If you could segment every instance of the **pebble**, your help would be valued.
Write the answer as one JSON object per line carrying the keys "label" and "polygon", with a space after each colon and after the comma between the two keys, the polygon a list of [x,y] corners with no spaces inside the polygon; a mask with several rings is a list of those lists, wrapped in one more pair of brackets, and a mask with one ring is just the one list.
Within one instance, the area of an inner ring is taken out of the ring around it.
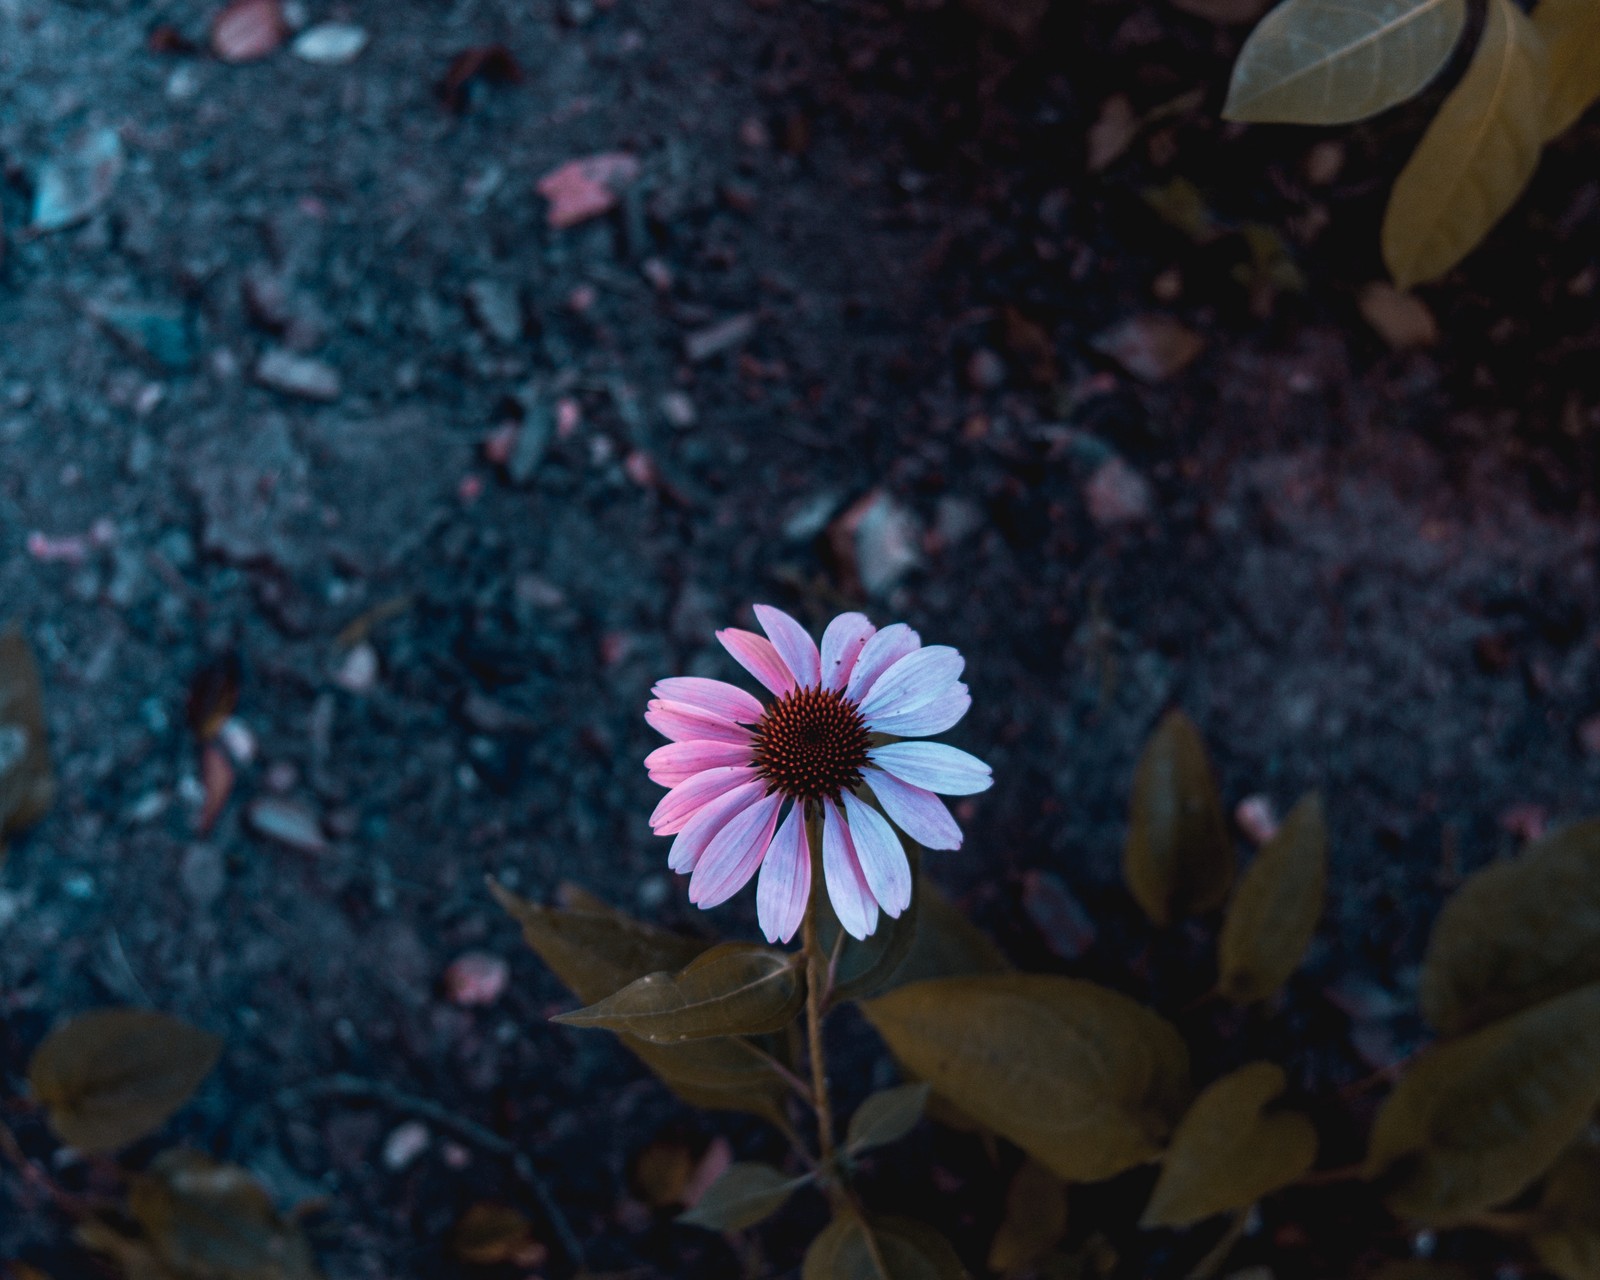
{"label": "pebble", "polygon": [[257,833],[297,851],[305,853],[321,853],[327,851],[328,845],[315,815],[303,805],[289,800],[261,798],[252,802],[247,811],[249,825]]}
{"label": "pebble", "polygon": [[356,694],[366,694],[376,686],[379,669],[379,660],[375,648],[369,643],[363,642],[350,649],[338,666],[333,677],[335,683],[348,692]]}
{"label": "pebble", "polygon": [[692,331],[684,339],[685,356],[693,363],[701,363],[743,345],[753,336],[756,325],[756,315],[747,312],[739,314]]}
{"label": "pebble", "polygon": [[186,896],[195,907],[202,909],[209,907],[221,896],[226,884],[225,862],[221,853],[214,845],[199,844],[191,847],[184,855],[180,868],[180,882]]}
{"label": "pebble", "polygon": [[260,59],[275,51],[282,43],[288,31],[280,0],[236,0],[216,16],[211,31],[212,50],[221,60],[231,63],[241,63]]}
{"label": "pebble", "polygon": [[382,1150],[382,1162],[390,1172],[400,1172],[413,1163],[427,1148],[431,1140],[431,1133],[421,1121],[408,1121],[395,1128],[386,1138]]}
{"label": "pebble", "polygon": [[1120,458],[1112,458],[1097,468],[1085,486],[1085,499],[1090,517],[1099,527],[1106,528],[1149,520],[1154,510],[1154,496],[1149,482]]}
{"label": "pebble", "polygon": [[471,282],[466,289],[467,304],[476,323],[491,337],[504,346],[514,345],[523,335],[523,321],[521,299],[515,286],[503,281],[482,279]]}
{"label": "pebble", "polygon": [[450,964],[444,975],[444,988],[447,996],[454,1004],[464,1007],[481,1007],[494,1004],[504,992],[509,980],[509,966],[505,960],[497,956],[481,952],[469,952],[462,955]]}
{"label": "pebble", "polygon": [[262,385],[286,394],[313,401],[330,402],[338,399],[342,393],[342,384],[338,372],[324,362],[281,349],[273,349],[264,354],[256,365],[255,376]]}
{"label": "pebble", "polygon": [[343,65],[352,61],[367,47],[369,36],[365,29],[354,24],[326,22],[311,27],[301,33],[291,45],[291,52],[302,60],[319,65]]}
{"label": "pebble", "polygon": [[1257,794],[1242,799],[1235,808],[1235,820],[1238,826],[1253,843],[1261,846],[1271,839],[1278,829],[1279,821],[1270,799],[1263,795]]}
{"label": "pebble", "polygon": [[658,404],[661,414],[669,425],[679,430],[691,429],[697,423],[697,412],[693,401],[685,392],[674,390],[663,393],[659,399]]}
{"label": "pebble", "polygon": [[855,504],[835,521],[831,533],[837,555],[853,567],[863,589],[871,596],[886,596],[919,561],[920,529],[913,515],[881,490],[872,492]]}

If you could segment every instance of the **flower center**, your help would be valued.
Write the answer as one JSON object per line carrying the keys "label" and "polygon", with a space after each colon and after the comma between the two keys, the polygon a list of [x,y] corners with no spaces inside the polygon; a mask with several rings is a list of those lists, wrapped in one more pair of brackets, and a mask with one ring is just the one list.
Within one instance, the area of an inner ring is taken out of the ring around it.
{"label": "flower center", "polygon": [[847,701],[842,693],[814,688],[797,689],[771,704],[754,728],[753,763],[773,789],[793,798],[808,800],[837,797],[842,791],[860,785],[862,770],[868,763],[868,730],[854,703]]}

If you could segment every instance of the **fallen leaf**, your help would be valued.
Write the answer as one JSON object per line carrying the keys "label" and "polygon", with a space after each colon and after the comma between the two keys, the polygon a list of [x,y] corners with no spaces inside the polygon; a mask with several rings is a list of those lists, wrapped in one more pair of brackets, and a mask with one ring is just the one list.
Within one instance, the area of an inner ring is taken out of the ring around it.
{"label": "fallen leaf", "polygon": [[1372,282],[1362,288],[1358,296],[1358,305],[1364,319],[1392,349],[1399,351],[1435,346],[1439,337],[1438,327],[1432,312],[1426,303],[1412,294],[1403,292],[1387,282]]}
{"label": "fallen leaf", "polygon": [[1029,870],[1023,877],[1023,906],[1029,918],[1051,952],[1064,960],[1077,960],[1095,944],[1097,931],[1092,918],[1059,876],[1049,871]]}
{"label": "fallen leaf", "polygon": [[47,232],[63,229],[84,221],[104,203],[115,187],[125,167],[125,155],[121,137],[114,128],[98,128],[77,135],[66,149],[46,163],[39,174],[34,195],[32,226],[36,231]]}
{"label": "fallen leaf", "polygon": [[196,823],[196,833],[202,836],[209,834],[225,810],[236,780],[236,772],[227,752],[215,743],[207,743],[201,751],[201,778],[204,795],[201,811]]}
{"label": "fallen leaf", "polygon": [[228,63],[242,63],[266,57],[279,48],[288,34],[288,26],[283,13],[281,0],[235,0],[216,16],[211,29],[211,48],[218,58]]}
{"label": "fallen leaf", "polygon": [[637,158],[628,153],[612,152],[598,154],[566,162],[538,179],[537,190],[549,203],[547,222],[553,228],[562,229],[602,215],[614,207],[621,191],[638,177],[641,167]]}
{"label": "fallen leaf", "polygon": [[1178,374],[1197,358],[1205,348],[1205,339],[1173,317],[1162,313],[1148,313],[1131,317],[1096,335],[1090,342],[1094,349],[1114,361],[1139,380],[1152,384],[1164,381]]}
{"label": "fallen leaf", "polygon": [[523,76],[522,70],[514,55],[503,44],[470,47],[454,57],[437,89],[440,98],[449,109],[460,112],[468,105],[471,85],[479,80],[499,84],[521,83]]}
{"label": "fallen leaf", "polygon": [[451,1247],[456,1256],[464,1262],[480,1266],[514,1265],[521,1268],[538,1268],[547,1259],[548,1249],[537,1239],[532,1225],[524,1215],[509,1206],[490,1202],[473,1204],[458,1221],[451,1233]]}
{"label": "fallen leaf", "polygon": [[1125,94],[1114,94],[1103,102],[1099,114],[1087,133],[1087,168],[1090,173],[1100,173],[1126,152],[1138,134],[1141,122],[1130,98]]}
{"label": "fallen leaf", "polygon": [[868,596],[882,597],[892,590],[920,561],[920,529],[912,513],[882,490],[873,490],[854,503],[833,522],[828,531],[829,542],[845,574],[856,582]]}

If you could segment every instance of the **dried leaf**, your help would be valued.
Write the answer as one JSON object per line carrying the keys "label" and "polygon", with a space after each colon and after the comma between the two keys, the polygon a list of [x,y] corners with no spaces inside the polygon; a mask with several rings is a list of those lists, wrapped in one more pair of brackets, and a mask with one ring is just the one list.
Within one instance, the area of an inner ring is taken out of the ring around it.
{"label": "dried leaf", "polygon": [[1315,792],[1302,798],[1245,872],[1228,910],[1219,941],[1220,965],[1218,988],[1222,995],[1240,1005],[1262,1000],[1279,989],[1299,965],[1314,935],[1323,904],[1327,866],[1327,833],[1320,797]]}
{"label": "dried leaf", "polygon": [[[897,1218],[873,1218],[866,1224],[852,1216],[836,1218],[812,1243],[804,1259],[802,1280],[966,1280],[967,1274],[947,1240],[920,1222]],[[883,1265],[880,1269],[866,1234],[870,1231]]]}
{"label": "dried leaf", "polygon": [[542,1264],[549,1250],[535,1236],[532,1225],[524,1215],[509,1206],[488,1202],[481,1202],[471,1206],[456,1224],[451,1234],[451,1248],[456,1257],[467,1263],[484,1266],[512,1264],[524,1267],[536,1267]]}
{"label": "dried leaf", "polygon": [[1420,986],[1420,1004],[1427,1021],[1444,1034],[1458,1034],[1600,979],[1600,819],[1565,827],[1529,845],[1517,859],[1493,864],[1473,874],[1445,905],[1434,926],[1425,957]]}
{"label": "dried leaf", "polygon": [[1009,1186],[1004,1217],[991,1245],[988,1260],[990,1270],[1007,1273],[1027,1267],[1060,1242],[1067,1229],[1067,1194],[1064,1184],[1042,1165],[1030,1159],[1020,1167]]}
{"label": "dried leaf", "polygon": [[1265,1108],[1285,1091],[1285,1073],[1274,1064],[1256,1061],[1208,1085],[1181,1120],[1163,1160],[1163,1169],[1140,1224],[1146,1227],[1187,1227],[1215,1214],[1245,1209],[1267,1194],[1295,1182],[1314,1164],[1317,1146],[1316,1130],[1305,1116],[1292,1112],[1268,1112]]}
{"label": "dried leaf", "polygon": [[55,787],[47,743],[40,675],[32,653],[19,628],[12,626],[0,633],[0,854],[4,837],[27,828],[41,819],[53,801]]}
{"label": "dried leaf", "polygon": [[859,999],[878,993],[894,978],[914,945],[923,911],[923,898],[930,891],[920,874],[922,849],[913,841],[902,837],[901,843],[907,855],[914,882],[914,890],[909,907],[897,918],[881,917],[876,931],[866,939],[858,940],[846,934],[841,938],[842,928],[826,894],[818,896],[818,927],[819,943],[824,954],[839,956],[834,968],[833,999],[838,1001]]}
{"label": "dried leaf", "polygon": [[1249,36],[1235,65],[1223,114],[1226,119],[1262,123],[1341,124],[1372,116],[1415,95],[1440,71],[1458,40],[1466,18],[1466,0],[1371,0],[1355,6],[1335,0],[1286,0],[1271,11]]}
{"label": "dried leaf", "polygon": [[1367,1164],[1368,1176],[1390,1175],[1389,1205],[1397,1214],[1443,1225],[1464,1219],[1515,1196],[1547,1169],[1587,1122],[1600,1098],[1600,983],[1554,998],[1463,1037],[1432,1047],[1415,1061],[1380,1111],[1372,1135]]}
{"label": "dried leaf", "polygon": [[1541,152],[1548,58],[1539,32],[1511,0],[1490,0],[1486,27],[1465,76],[1447,98],[1396,181],[1385,214],[1382,235],[1383,260],[1400,288],[1442,277],[1474,248],[1520,195],[1533,174]]}
{"label": "dried leaf", "polygon": [[1544,118],[1544,135],[1547,141],[1561,135],[1600,98],[1600,6],[1592,0],[1540,0],[1533,13],[1533,25],[1544,39],[1549,53],[1548,90]]}
{"label": "dried leaf", "polygon": [[1172,316],[1161,313],[1133,315],[1094,336],[1091,343],[1095,350],[1112,360],[1141,381],[1153,384],[1163,382],[1177,375],[1198,357],[1205,348],[1205,338]]}
{"label": "dried leaf", "polygon": [[616,204],[620,192],[638,177],[641,167],[637,158],[628,153],[614,152],[597,154],[570,161],[545,174],[536,184],[538,192],[549,202],[547,221],[552,228],[560,229],[572,226],[608,212]]}
{"label": "dried leaf", "polygon": [[780,1209],[794,1191],[810,1181],[809,1177],[794,1178],[767,1164],[752,1162],[732,1164],[707,1190],[694,1207],[679,1217],[679,1222],[719,1231],[736,1231],[755,1225]]}
{"label": "dried leaf", "polygon": [[1167,1021],[1123,995],[1087,982],[1044,975],[1004,974],[923,982],[898,989],[862,1005],[866,1015],[904,1066],[977,1121],[1017,1144],[1066,1180],[1105,1179],[1157,1156],[1188,1096],[1188,1055],[1182,1039]]}
{"label": "dried leaf", "polygon": [[1600,1280],[1600,1147],[1591,1141],[1572,1146],[1559,1160],[1547,1180],[1540,1203],[1541,1226],[1531,1234],[1530,1244],[1543,1265],[1563,1280]]}
{"label": "dried leaf", "polygon": [[217,1063],[223,1041],[176,1018],[155,1011],[113,1007],[81,1015],[50,1034],[30,1060],[29,1079],[34,1095],[47,1107],[52,1128],[66,1142],[86,1152],[109,1152],[156,1131],[188,1100]]}
{"label": "dried leaf", "polygon": [[1223,904],[1234,876],[1235,856],[1208,757],[1197,728],[1183,712],[1175,709],[1162,720],[1141,755],[1134,781],[1124,867],[1127,886],[1153,923],[1162,927],[1183,916],[1203,913]]}
{"label": "dried leaf", "polygon": [[1399,351],[1435,346],[1439,336],[1438,326],[1431,310],[1424,301],[1414,295],[1400,291],[1387,282],[1377,281],[1364,286],[1358,296],[1358,306],[1364,319],[1392,349]]}
{"label": "dried leaf", "polygon": [[926,1082],[916,1082],[879,1091],[863,1101],[852,1116],[847,1129],[846,1150],[852,1154],[891,1144],[906,1136],[919,1122],[927,1105],[930,1089]]}

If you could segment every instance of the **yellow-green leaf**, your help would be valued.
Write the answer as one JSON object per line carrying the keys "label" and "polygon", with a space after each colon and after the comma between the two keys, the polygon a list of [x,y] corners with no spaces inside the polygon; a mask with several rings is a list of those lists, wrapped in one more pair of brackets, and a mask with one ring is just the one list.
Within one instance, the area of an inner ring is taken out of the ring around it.
{"label": "yellow-green leaf", "polygon": [[792,1177],[769,1165],[753,1162],[731,1164],[708,1189],[694,1207],[678,1217],[680,1222],[718,1231],[736,1231],[755,1225],[781,1208],[795,1190],[809,1182],[809,1177]]}
{"label": "yellow-green leaf", "polygon": [[866,1226],[852,1216],[836,1218],[812,1243],[804,1259],[802,1280],[966,1280],[967,1274],[950,1245],[939,1233],[921,1223],[908,1219],[875,1217]]}
{"label": "yellow-green leaf", "polygon": [[1543,37],[1549,54],[1549,85],[1544,118],[1544,135],[1547,141],[1563,133],[1600,98],[1600,4],[1593,0],[1540,0],[1533,13],[1533,25]]}
{"label": "yellow-green leaf", "polygon": [[0,632],[0,839],[36,823],[48,809],[55,793],[47,743],[39,672],[31,651],[20,630],[13,625]]}
{"label": "yellow-green leaf", "polygon": [[852,1116],[847,1131],[846,1148],[852,1155],[896,1142],[908,1134],[916,1125],[924,1113],[930,1091],[927,1082],[916,1082],[887,1089],[871,1095],[861,1103]]}
{"label": "yellow-green leaf", "polygon": [[1019,1168],[1008,1189],[1004,1217],[991,1244],[987,1265],[991,1270],[1005,1274],[1027,1267],[1057,1245],[1066,1234],[1068,1209],[1066,1188],[1059,1178],[1030,1158]]}
{"label": "yellow-green leaf", "polygon": [[1533,842],[1515,859],[1493,864],[1471,875],[1443,907],[1432,929],[1420,981],[1420,1006],[1429,1023],[1445,1034],[1457,1034],[1600,979],[1600,819],[1571,825]]}
{"label": "yellow-green leaf", "polygon": [[1256,1061],[1208,1085],[1181,1120],[1163,1159],[1162,1172],[1141,1221],[1144,1227],[1187,1227],[1215,1214],[1246,1209],[1264,1196],[1298,1180],[1315,1163],[1317,1131],[1306,1117],[1296,1112],[1266,1110],[1287,1087],[1283,1071],[1274,1064]]}
{"label": "yellow-green leaf", "polygon": [[970,1117],[1012,1141],[1067,1180],[1105,1179],[1157,1156],[1188,1097],[1188,1055],[1182,1039],[1169,1023],[1125,996],[1085,981],[1042,975],[1007,974],[928,981],[905,986],[863,1004],[863,1011],[900,1061]]}
{"label": "yellow-green leaf", "polygon": [[509,1263],[536,1264],[548,1251],[535,1235],[533,1224],[521,1213],[508,1205],[492,1202],[479,1202],[470,1206],[457,1221],[450,1235],[451,1250],[461,1261],[482,1266],[494,1266]]}
{"label": "yellow-green leaf", "polygon": [[1227,912],[1219,942],[1219,992],[1240,1005],[1262,1000],[1280,988],[1297,968],[1313,938],[1322,909],[1327,870],[1327,833],[1320,797],[1314,793],[1302,798],[1245,872]]}
{"label": "yellow-green leaf", "polygon": [[970,922],[946,895],[926,878],[921,878],[916,886],[920,904],[916,931],[908,953],[893,972],[884,989],[937,978],[1008,972],[1012,967],[990,938]]}
{"label": "yellow-green leaf", "polygon": [[1284,0],[1252,32],[1236,61],[1223,114],[1230,120],[1327,125],[1352,122],[1376,114],[1415,95],[1440,71],[1459,38],[1466,16],[1466,0],[1365,0],[1357,5],[1331,0]]}
{"label": "yellow-green leaf", "polygon": [[1532,1234],[1530,1244],[1544,1266],[1564,1280],[1600,1280],[1600,1147],[1590,1140],[1571,1147],[1552,1170],[1544,1188],[1539,1209],[1541,1224]]}
{"label": "yellow-green leaf", "polygon": [[32,1093],[47,1107],[51,1126],[65,1142],[87,1152],[109,1152],[156,1131],[188,1100],[217,1063],[223,1041],[180,1020],[155,1011],[113,1007],[81,1015],[50,1034],[35,1053],[28,1069]]}
{"label": "yellow-green leaf", "polygon": [[1389,1175],[1389,1205],[1400,1215],[1442,1225],[1457,1222],[1516,1196],[1551,1165],[1600,1103],[1600,983],[1548,1001],[1424,1052],[1406,1073],[1377,1116],[1367,1162],[1368,1176]]}
{"label": "yellow-green leaf", "polygon": [[1153,923],[1163,927],[1184,916],[1203,913],[1221,905],[1232,885],[1235,857],[1206,749],[1196,727],[1182,711],[1174,710],[1164,717],[1144,749],[1135,774],[1123,871],[1130,891]]}
{"label": "yellow-green leaf", "polygon": [[1536,169],[1543,142],[1547,60],[1543,38],[1512,0],[1489,0],[1488,18],[1479,45],[1462,80],[1450,93],[1394,184],[1382,227],[1383,260],[1401,289],[1441,277],[1473,250],[1518,198]]}

